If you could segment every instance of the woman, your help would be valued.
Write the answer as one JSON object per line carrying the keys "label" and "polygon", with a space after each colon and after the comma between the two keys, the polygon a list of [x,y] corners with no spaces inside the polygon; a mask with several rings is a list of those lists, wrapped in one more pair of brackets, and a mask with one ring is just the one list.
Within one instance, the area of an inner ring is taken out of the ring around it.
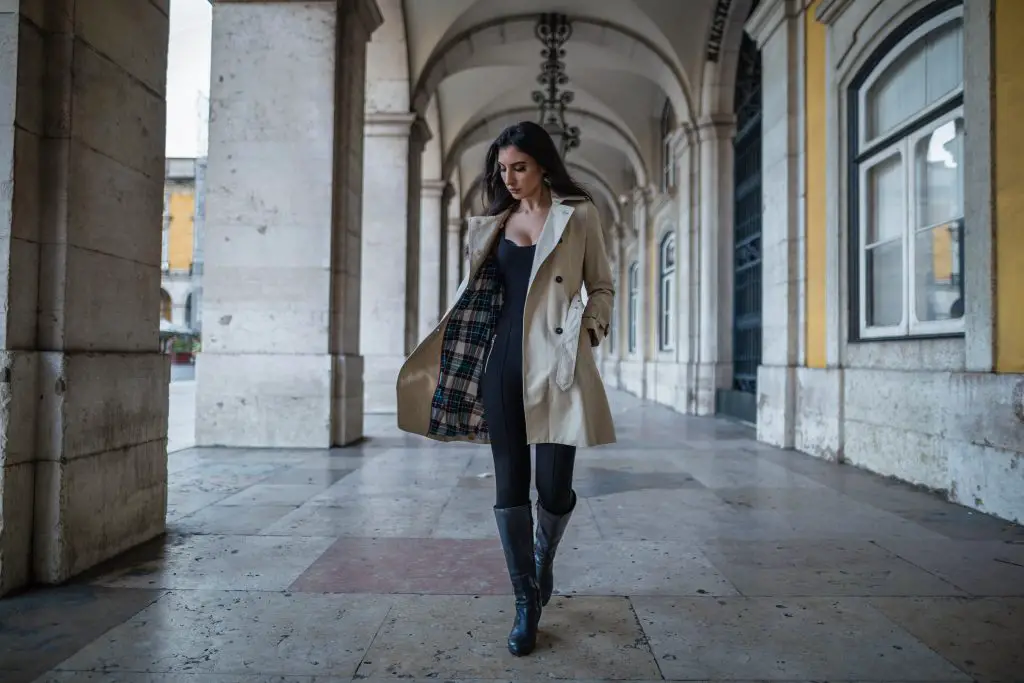
{"label": "woman", "polygon": [[[442,441],[465,440],[490,444],[494,461],[496,489],[495,516],[515,596],[516,616],[507,646],[514,655],[528,655],[535,646],[542,605],[547,604],[553,589],[552,561],[577,500],[571,486],[576,447],[614,443],[615,434],[605,391],[592,350],[607,334],[613,306],[613,284],[598,214],[587,193],[570,177],[548,133],[536,123],[522,122],[505,129],[489,147],[484,172],[487,215],[470,219],[467,236],[468,273],[449,312],[407,360],[398,377],[398,422],[401,429]],[[530,444],[536,446],[537,523],[535,540],[530,498]],[[580,296],[585,285],[587,301]]]}

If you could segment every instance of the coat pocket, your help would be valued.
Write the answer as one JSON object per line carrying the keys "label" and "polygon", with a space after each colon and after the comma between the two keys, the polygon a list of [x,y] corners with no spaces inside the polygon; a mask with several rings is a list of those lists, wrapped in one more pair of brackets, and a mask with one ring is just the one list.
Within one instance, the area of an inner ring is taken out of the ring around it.
{"label": "coat pocket", "polygon": [[582,318],[584,307],[581,295],[577,293],[572,299],[563,324],[562,338],[556,349],[557,360],[555,381],[558,387],[566,392],[573,384],[578,352]]}

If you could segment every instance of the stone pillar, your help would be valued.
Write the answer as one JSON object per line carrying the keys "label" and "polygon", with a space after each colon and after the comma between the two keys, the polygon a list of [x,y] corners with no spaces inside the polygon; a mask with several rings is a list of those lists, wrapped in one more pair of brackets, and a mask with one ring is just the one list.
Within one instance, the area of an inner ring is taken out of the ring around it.
{"label": "stone pillar", "polygon": [[802,203],[800,180],[803,163],[802,137],[799,122],[803,105],[798,75],[802,69],[802,3],[796,0],[771,0],[761,4],[748,22],[747,29],[761,50],[764,100],[762,118],[763,135],[762,174],[764,209],[762,224],[762,317],[763,325],[762,364],[758,371],[757,430],[758,440],[787,449],[794,446],[794,420],[796,409],[796,367],[799,363],[801,308],[799,298],[803,270],[799,259],[802,249],[800,230]]}
{"label": "stone pillar", "polygon": [[445,195],[446,182],[439,180],[427,180],[422,183],[421,194],[419,277],[419,321],[416,341],[423,339],[439,321],[443,304],[442,293],[444,251],[445,247],[444,240],[446,204]]}
{"label": "stone pillar", "polygon": [[57,583],[163,532],[166,509],[166,463],[168,358],[159,352],[160,273],[168,16],[156,3],[88,3],[63,0],[45,3],[16,1],[0,4],[0,72],[4,84],[0,118],[0,174],[5,190],[0,196],[0,501],[0,594],[32,582]]}
{"label": "stone pillar", "polygon": [[735,128],[731,116],[717,118],[707,118],[699,122],[697,130],[699,177],[699,247],[694,259],[699,271],[697,354],[695,412],[699,415],[713,415],[716,411],[717,390],[730,388],[732,384],[733,239],[733,214],[731,202],[723,198],[721,190],[733,184],[733,155],[732,142]]}
{"label": "stone pillar", "polygon": [[694,229],[700,224],[695,214],[698,207],[694,199],[694,185],[689,181],[695,172],[694,154],[695,131],[685,127],[674,132],[671,146],[677,178],[681,179],[676,188],[677,213],[678,219],[676,252],[677,260],[677,286],[676,309],[678,337],[676,345],[678,364],[678,375],[677,384],[679,391],[674,405],[675,409],[686,414],[696,413],[698,351],[699,347],[697,317],[700,302],[699,265],[695,260],[694,245],[700,244]]}
{"label": "stone pillar", "polygon": [[370,113],[366,114],[364,147],[363,224],[362,269],[364,276],[361,297],[361,346],[365,355],[365,408],[368,413],[393,413],[396,409],[395,381],[401,365],[418,341],[419,322],[420,196],[420,161],[423,145],[430,136],[426,126],[414,113]]}
{"label": "stone pillar", "polygon": [[366,42],[382,19],[372,0],[346,3],[218,3],[214,5],[210,124],[204,259],[204,346],[197,362],[197,440],[198,444],[258,447],[325,447],[346,444],[361,437],[361,361],[358,347],[359,253],[362,151],[360,147]]}
{"label": "stone pillar", "polygon": [[460,247],[460,240],[462,228],[462,218],[458,214],[457,209],[453,212],[454,203],[449,205],[449,212],[447,220],[446,239],[445,245],[446,251],[446,269],[445,306],[446,310],[454,304],[454,296],[461,282],[460,265],[462,254]]}
{"label": "stone pillar", "polygon": [[640,369],[641,383],[639,394],[641,398],[648,398],[648,388],[647,365],[652,353],[652,336],[650,328],[655,318],[652,308],[653,283],[651,279],[652,266],[651,229],[649,222],[649,206],[650,194],[645,188],[634,188],[632,197],[633,223],[638,242],[637,246],[638,282],[636,337],[636,352]]}

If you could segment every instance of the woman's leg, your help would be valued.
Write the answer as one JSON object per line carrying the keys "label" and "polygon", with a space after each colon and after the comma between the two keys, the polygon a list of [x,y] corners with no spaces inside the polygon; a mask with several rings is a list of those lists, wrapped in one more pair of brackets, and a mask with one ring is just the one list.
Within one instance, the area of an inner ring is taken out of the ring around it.
{"label": "woman's leg", "polygon": [[554,514],[564,514],[570,511],[574,504],[574,494],[572,488],[576,447],[557,444],[538,444],[536,448],[536,486],[540,505],[547,511]]}
{"label": "woman's leg", "polygon": [[536,536],[534,551],[535,569],[543,606],[547,604],[553,592],[553,563],[556,552],[576,504],[576,495],[572,488],[575,454],[575,447],[556,444],[538,444],[537,451],[536,475],[538,495]]}
{"label": "woman's leg", "polygon": [[537,585],[533,549],[533,518],[530,501],[531,464],[529,446],[526,441],[525,418],[522,399],[522,383],[515,368],[506,365],[510,355],[508,345],[500,340],[495,347],[481,388],[485,414],[489,430],[495,473],[496,496],[494,513],[515,598],[516,616],[507,641],[508,650],[515,655],[527,655],[534,649],[541,610],[540,593]]}

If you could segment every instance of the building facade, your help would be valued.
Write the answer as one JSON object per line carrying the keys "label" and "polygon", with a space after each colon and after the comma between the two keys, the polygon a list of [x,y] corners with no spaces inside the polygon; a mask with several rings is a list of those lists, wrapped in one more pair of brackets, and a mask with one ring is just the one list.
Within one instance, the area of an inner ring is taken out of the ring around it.
{"label": "building facade", "polygon": [[168,158],[166,166],[161,253],[161,318],[168,330],[188,331],[197,334],[201,334],[202,272],[202,242],[203,238],[206,158]]}

